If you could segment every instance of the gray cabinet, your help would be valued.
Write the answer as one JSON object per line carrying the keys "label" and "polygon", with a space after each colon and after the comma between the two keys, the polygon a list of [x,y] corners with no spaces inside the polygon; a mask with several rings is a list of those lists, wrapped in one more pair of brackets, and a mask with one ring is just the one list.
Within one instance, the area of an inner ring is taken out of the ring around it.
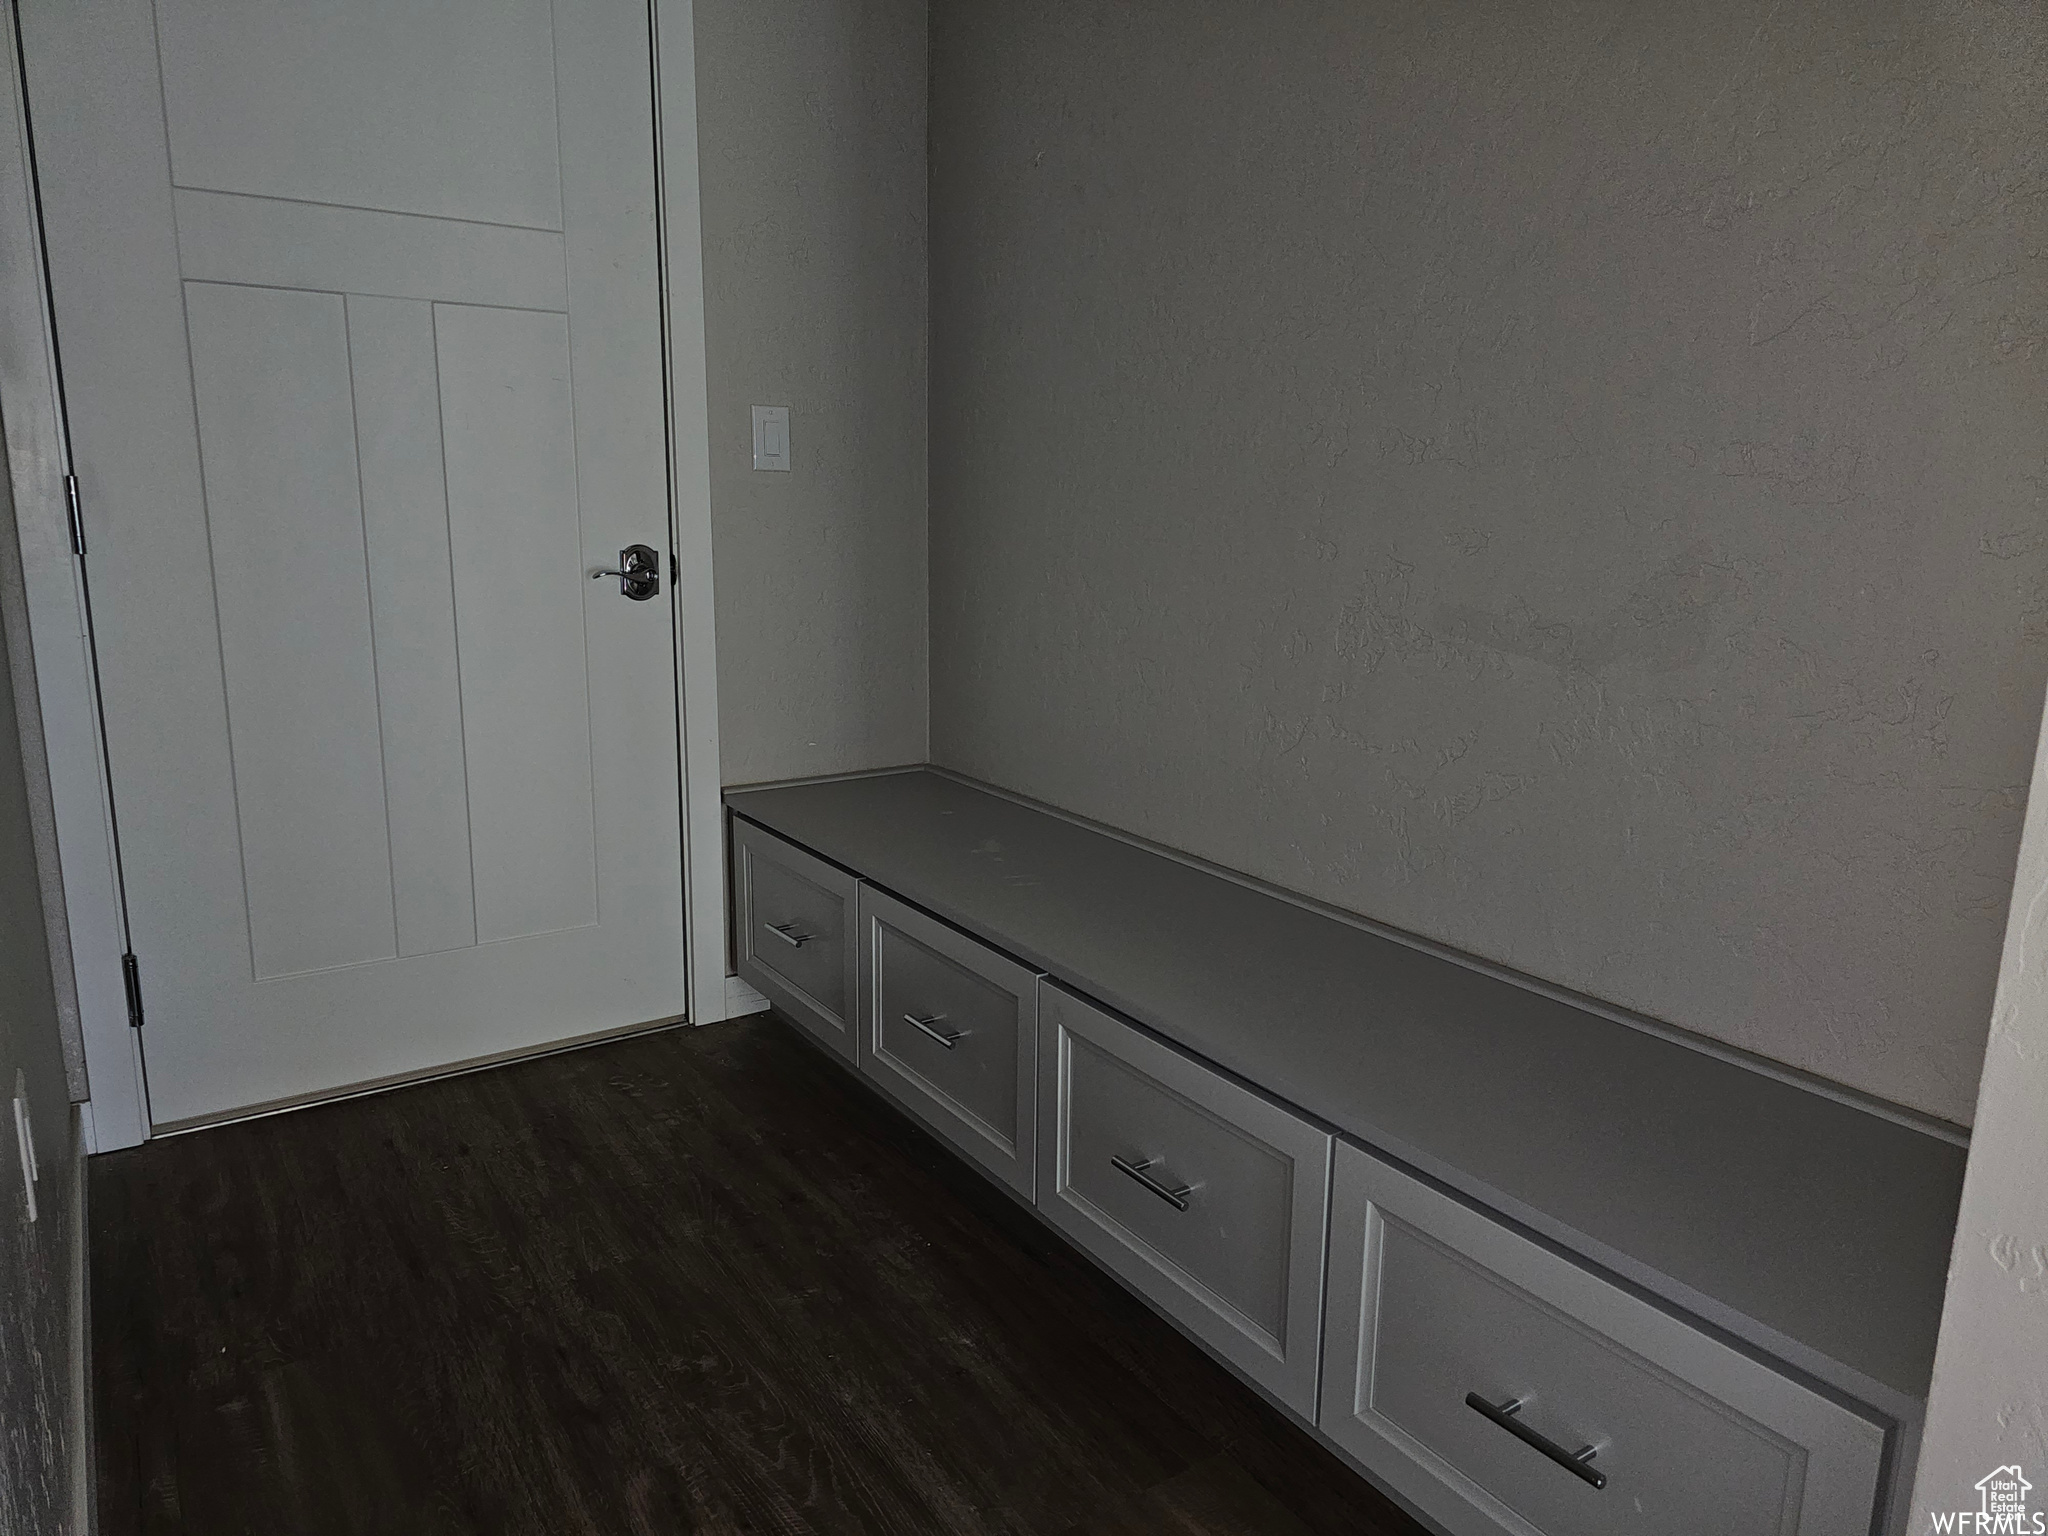
{"label": "gray cabinet", "polygon": [[1327,1341],[1319,1428],[1453,1532],[1555,1536],[1868,1536],[1878,1487],[1885,1431],[1877,1424],[1364,1151],[1342,1143],[1336,1153]]}
{"label": "gray cabinet", "polygon": [[1315,1403],[1331,1138],[1326,1132],[1052,983],[1041,983],[1039,1207],[1051,1222],[1277,1398],[1312,1417]]}
{"label": "gray cabinet", "polygon": [[857,1061],[857,1031],[854,1024],[856,878],[742,819],[732,822],[739,974],[786,1014],[848,1060]]}
{"label": "gray cabinet", "polygon": [[1961,1148],[1874,1115],[946,776],[914,770],[737,793],[744,973],[951,1144],[1034,1203],[1042,1218],[1452,1536],[1865,1536],[1901,1533],[1963,1166]]}
{"label": "gray cabinet", "polygon": [[863,1069],[883,1090],[965,1154],[1030,1200],[1035,1188],[1038,973],[868,885],[858,893],[860,1053]]}

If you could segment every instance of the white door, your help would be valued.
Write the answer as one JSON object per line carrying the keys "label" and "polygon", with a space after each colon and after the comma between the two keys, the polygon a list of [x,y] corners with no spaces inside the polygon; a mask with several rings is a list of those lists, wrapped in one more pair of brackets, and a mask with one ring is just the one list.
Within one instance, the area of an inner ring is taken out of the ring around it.
{"label": "white door", "polygon": [[[142,1036],[154,1122],[181,1123],[683,1015],[685,993],[681,837],[648,9],[640,0],[22,0],[21,18],[69,423],[80,484],[120,854],[147,1021]],[[658,551],[659,597],[635,602],[593,573],[635,543]]]}

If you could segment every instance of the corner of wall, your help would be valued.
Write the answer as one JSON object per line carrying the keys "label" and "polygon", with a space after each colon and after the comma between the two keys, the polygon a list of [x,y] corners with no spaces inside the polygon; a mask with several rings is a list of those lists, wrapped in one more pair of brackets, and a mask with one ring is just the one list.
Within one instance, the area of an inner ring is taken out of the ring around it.
{"label": "corner of wall", "polygon": [[[928,8],[923,0],[696,0],[697,43],[722,782],[729,785],[874,769],[929,751]],[[788,473],[754,472],[749,448],[751,404],[788,405],[793,459]]]}
{"label": "corner of wall", "polygon": [[2048,1153],[2048,970],[2041,961],[2048,948],[2048,718],[2044,718],[2034,764],[1943,1309],[1936,1359],[1913,1494],[1913,1530],[1926,1530],[1937,1513],[1978,1512],[1977,1481],[1998,1467],[2018,1463],[2048,1490],[2048,1194],[2042,1179]]}

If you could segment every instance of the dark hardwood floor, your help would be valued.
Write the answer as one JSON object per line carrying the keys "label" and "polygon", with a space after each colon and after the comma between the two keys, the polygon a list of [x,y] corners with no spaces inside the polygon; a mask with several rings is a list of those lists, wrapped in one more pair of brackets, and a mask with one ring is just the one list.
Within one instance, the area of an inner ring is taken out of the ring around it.
{"label": "dark hardwood floor", "polygon": [[1061,1536],[1409,1536],[1421,1530],[1157,1318],[815,1050],[768,1018],[669,1032],[189,1136],[93,1160],[91,1204],[102,1530],[276,1536],[282,1533],[1057,1533]]}

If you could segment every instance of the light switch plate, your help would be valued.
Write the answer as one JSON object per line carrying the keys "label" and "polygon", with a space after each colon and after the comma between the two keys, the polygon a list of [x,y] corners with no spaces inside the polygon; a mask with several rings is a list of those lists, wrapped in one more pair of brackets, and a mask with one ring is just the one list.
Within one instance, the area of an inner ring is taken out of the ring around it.
{"label": "light switch plate", "polygon": [[756,471],[790,471],[789,407],[754,405],[752,410],[754,459],[753,466]]}

